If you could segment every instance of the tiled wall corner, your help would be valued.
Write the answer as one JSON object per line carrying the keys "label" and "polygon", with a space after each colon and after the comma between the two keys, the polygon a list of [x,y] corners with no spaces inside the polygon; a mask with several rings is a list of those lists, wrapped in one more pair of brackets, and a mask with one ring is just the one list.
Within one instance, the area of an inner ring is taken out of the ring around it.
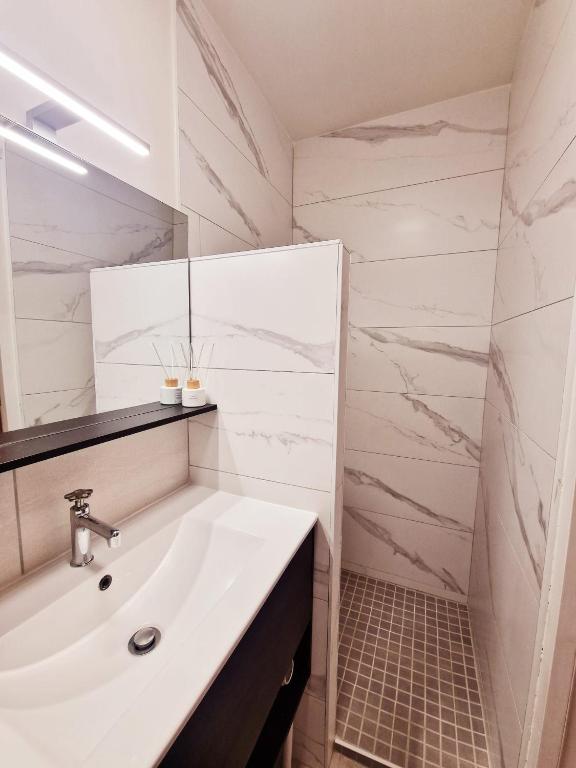
{"label": "tiled wall corner", "polygon": [[294,181],[294,242],[311,242],[337,236],[351,250],[346,453],[345,460],[343,562],[349,568],[464,602],[467,593],[488,359],[499,216],[507,129],[508,87],[502,87],[443,102],[298,142],[295,146]]}

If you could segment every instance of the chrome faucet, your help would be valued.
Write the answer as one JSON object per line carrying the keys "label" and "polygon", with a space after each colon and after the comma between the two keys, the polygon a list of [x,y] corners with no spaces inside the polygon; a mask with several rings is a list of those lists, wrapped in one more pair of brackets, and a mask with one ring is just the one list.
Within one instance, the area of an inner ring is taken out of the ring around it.
{"label": "chrome faucet", "polygon": [[86,501],[93,493],[93,489],[78,489],[64,495],[65,499],[73,502],[70,512],[72,555],[70,562],[71,567],[82,567],[88,565],[94,558],[91,550],[90,531],[94,532],[106,539],[109,548],[119,547],[121,542],[121,535],[119,530],[91,516],[89,506]]}

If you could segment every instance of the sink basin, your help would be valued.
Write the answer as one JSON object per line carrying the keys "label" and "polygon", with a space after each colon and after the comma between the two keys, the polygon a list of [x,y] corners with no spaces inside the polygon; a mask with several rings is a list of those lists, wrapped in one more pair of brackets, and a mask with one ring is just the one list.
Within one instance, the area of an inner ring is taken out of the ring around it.
{"label": "sink basin", "polygon": [[[152,766],[159,760],[224,664],[315,520],[314,514],[200,487],[189,487],[122,524],[123,548],[109,551],[102,542],[94,542],[95,563],[78,572],[63,559],[0,596],[0,740],[9,758],[6,764],[33,766]],[[127,643],[138,629],[149,626],[159,628],[162,641],[147,655],[132,655]],[[98,585],[104,574],[113,577],[110,587],[102,592]]]}

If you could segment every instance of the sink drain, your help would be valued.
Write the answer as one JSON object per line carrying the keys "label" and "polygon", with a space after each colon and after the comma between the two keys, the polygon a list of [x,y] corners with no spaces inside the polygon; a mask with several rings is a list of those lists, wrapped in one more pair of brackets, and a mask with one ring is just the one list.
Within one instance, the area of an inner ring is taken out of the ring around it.
{"label": "sink drain", "polygon": [[161,638],[161,634],[160,630],[154,627],[145,627],[136,631],[132,636],[128,642],[128,650],[134,655],[143,655],[148,653],[155,649]]}

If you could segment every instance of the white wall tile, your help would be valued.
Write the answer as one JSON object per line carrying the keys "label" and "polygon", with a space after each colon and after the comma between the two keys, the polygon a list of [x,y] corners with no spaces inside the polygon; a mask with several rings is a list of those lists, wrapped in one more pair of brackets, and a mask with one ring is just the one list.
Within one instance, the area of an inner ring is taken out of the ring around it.
{"label": "white wall tile", "polygon": [[93,386],[85,389],[70,390],[24,395],[22,399],[22,407],[24,422],[24,426],[31,426],[49,423],[94,414],[96,410],[95,388]]}
{"label": "white wall tile", "polygon": [[501,232],[501,238],[509,231],[514,213],[523,210],[576,134],[576,82],[573,76],[576,66],[576,5],[572,4],[555,45],[524,118],[515,125],[509,135],[506,165],[506,180]]}
{"label": "white wall tile", "polygon": [[556,455],[563,392],[567,350],[572,313],[572,300],[568,299],[493,326],[486,396],[488,400],[516,426],[533,440],[551,456]]}
{"label": "white wall tile", "polygon": [[476,468],[347,450],[344,483],[345,505],[354,507],[379,514],[402,518],[472,533],[474,522],[478,475]]}
{"label": "white wall tile", "polygon": [[229,232],[210,221],[201,217],[200,220],[200,251],[199,255],[204,256],[231,253],[251,250],[254,246],[249,243],[242,240],[235,235]]}
{"label": "white wall tile", "polygon": [[468,398],[433,396],[418,396],[372,392],[347,391],[347,418],[346,445],[347,449],[444,462],[469,466],[479,466],[483,410],[484,404],[482,400]]}
{"label": "white wall tile", "polygon": [[484,398],[485,390],[490,334],[490,327],[423,327],[392,329],[373,327],[362,328],[351,326],[349,334],[347,384],[350,389],[437,395],[451,395]]}
{"label": "white wall tile", "polygon": [[504,167],[509,87],[504,86],[452,99],[335,131],[319,137],[301,140],[295,144],[294,172],[295,206],[347,196],[500,168]]}
{"label": "white wall tile", "polygon": [[490,323],[496,254],[494,250],[472,253],[462,253],[407,259],[351,264],[350,321],[352,325],[366,327],[438,326],[485,325]]}
{"label": "white wall tile", "polygon": [[353,261],[375,261],[425,255],[494,249],[497,245],[502,181],[502,171],[494,171],[379,192],[359,195],[300,207],[295,210],[294,243],[341,238],[349,250]]}
{"label": "white wall tile", "polygon": [[411,581],[415,589],[434,588],[444,590],[447,598],[456,597],[463,598],[467,595],[470,556],[472,540],[471,534],[394,517],[384,516],[345,505],[343,529],[343,563],[359,563],[381,574],[381,578],[394,580],[395,575]]}
{"label": "white wall tile", "polygon": [[576,277],[576,260],[573,256],[573,244],[576,238],[576,144],[572,144],[562,157],[524,211],[516,216],[514,226],[499,248],[498,255],[494,300],[493,321],[497,322],[572,296]]}
{"label": "white wall tile", "polygon": [[530,586],[535,598],[539,598],[543,580],[544,566],[549,529],[549,516],[555,466],[553,459],[515,427],[493,407],[486,403],[483,437],[482,472],[484,481],[484,497],[493,514],[498,516],[524,573],[525,580]]}
{"label": "white wall tile", "polygon": [[264,179],[260,173],[223,134],[216,130],[214,126],[183,92],[179,93],[181,190],[182,204],[255,246],[261,247],[283,245],[291,242],[291,206],[283,196]]}
{"label": "white wall tile", "polygon": [[10,241],[10,252],[12,260],[15,317],[23,319],[35,319],[91,323],[89,270],[103,265],[99,261],[56,248],[12,237]]}
{"label": "white wall tile", "polygon": [[[78,180],[60,174],[37,163],[10,152],[7,156],[8,191],[8,204],[11,236],[57,248],[96,259],[106,265],[147,262],[171,259],[173,254],[173,227],[170,209],[155,200],[153,205],[158,215],[151,215],[149,210],[152,199],[135,190],[125,191],[125,186],[115,180],[108,180],[105,193],[95,191]],[[128,193],[131,204],[117,200]]]}
{"label": "white wall tile", "polygon": [[174,349],[175,361],[181,365],[185,364],[180,344],[184,344],[186,354],[188,350],[189,329],[188,261],[173,262],[152,265],[96,270],[91,273],[91,290],[95,362],[157,365],[158,360],[151,344],[156,344],[165,366],[171,361],[170,344]]}
{"label": "white wall tile", "polygon": [[214,347],[211,357],[211,368],[299,371],[334,373],[336,345],[335,319],[338,296],[339,245],[333,244],[234,256],[229,258],[192,260],[190,264],[191,316],[193,342],[197,355],[204,344],[206,364],[209,347]]}
{"label": "white wall tile", "polygon": [[284,372],[211,370],[205,382],[212,401],[218,403],[218,411],[197,417],[190,422],[190,463],[196,466],[329,491],[333,482],[334,396],[334,377],[329,375]]}
{"label": "white wall tile", "polygon": [[290,202],[292,194],[292,148],[290,139],[275,117],[268,103],[242,62],[200,0],[177,0],[177,19],[178,85],[196,105],[260,172]]}
{"label": "white wall tile", "polygon": [[163,370],[159,364],[153,365],[140,365],[116,363],[95,363],[95,372],[96,411],[99,413],[159,401],[161,387],[165,378]]}
{"label": "white wall tile", "polygon": [[25,394],[87,388],[93,385],[92,329],[90,324],[69,322],[57,322],[41,320],[17,320],[16,325],[20,370],[21,391]]}

